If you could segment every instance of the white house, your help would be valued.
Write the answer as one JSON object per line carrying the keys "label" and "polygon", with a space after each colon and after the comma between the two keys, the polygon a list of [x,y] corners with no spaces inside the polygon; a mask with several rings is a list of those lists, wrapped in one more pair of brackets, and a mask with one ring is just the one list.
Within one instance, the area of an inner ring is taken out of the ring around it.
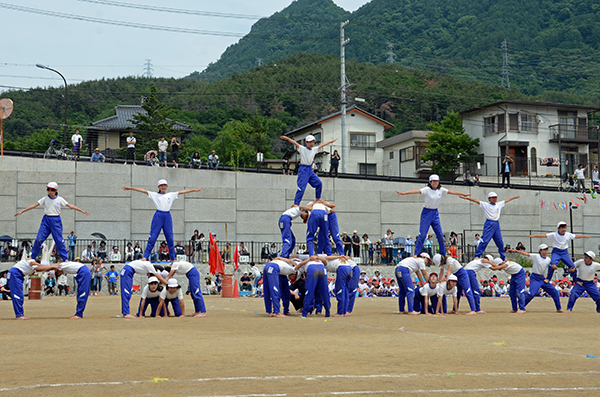
{"label": "white house", "polygon": [[[379,170],[383,162],[383,149],[377,147],[376,143],[384,139],[384,132],[394,125],[353,105],[347,111],[347,141],[349,145],[347,164],[347,173],[374,175],[383,173]],[[341,112],[336,112],[314,122],[287,133],[289,137],[303,144],[306,136],[310,134],[315,136],[317,145],[321,143],[337,139],[335,143],[322,149],[315,159],[315,164],[320,171],[329,171],[329,163],[330,155],[336,150],[342,156],[341,135]],[[291,163],[299,160],[297,153],[291,157]],[[339,169],[341,173],[341,164]]]}
{"label": "white house", "polygon": [[488,175],[498,174],[500,159],[507,154],[515,159],[513,174],[530,173],[534,175],[572,173],[579,163],[598,162],[598,126],[588,125],[589,114],[600,111],[600,108],[591,106],[510,100],[495,103],[461,112],[465,132],[471,137],[481,139],[478,151],[482,156],[479,161],[486,166]]}
{"label": "white house", "polygon": [[386,176],[407,177],[425,177],[431,173],[431,163],[423,161],[421,158],[424,154],[429,142],[427,135],[432,131],[411,130],[384,140],[377,143],[377,147],[384,150],[382,168],[379,173]]}

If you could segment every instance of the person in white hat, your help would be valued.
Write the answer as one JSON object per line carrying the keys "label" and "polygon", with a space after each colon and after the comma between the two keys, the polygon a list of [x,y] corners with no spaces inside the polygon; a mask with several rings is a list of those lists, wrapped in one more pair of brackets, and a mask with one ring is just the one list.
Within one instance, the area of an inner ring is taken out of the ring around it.
{"label": "person in white hat", "polygon": [[58,184],[55,182],[51,182],[46,185],[47,192],[47,196],[42,198],[37,202],[18,212],[14,216],[18,216],[41,205],[44,207],[45,214],[43,218],[35,240],[32,247],[31,258],[35,259],[42,248],[42,244],[51,233],[52,235],[56,249],[63,261],[68,261],[68,252],[65,245],[63,235],[63,228],[62,221],[60,216],[61,212],[61,207],[66,206],[66,207],[80,212],[86,215],[90,213],[68,203],[64,198],[58,196]]}
{"label": "person in white hat", "polygon": [[429,177],[429,181],[427,186],[420,189],[411,190],[404,192],[396,191],[399,195],[420,194],[424,196],[424,202],[423,209],[421,213],[419,233],[415,247],[415,254],[420,254],[423,250],[424,243],[431,227],[436,235],[439,246],[440,254],[445,255],[446,251],[443,232],[439,216],[438,210],[443,196],[448,194],[462,196],[470,196],[468,194],[448,189],[441,187],[440,179],[438,175],[434,174]]}
{"label": "person in white hat", "polygon": [[169,303],[171,304],[175,317],[185,317],[185,306],[183,298],[183,292],[179,284],[177,279],[172,278],[168,280],[167,287],[162,290],[159,299],[160,301],[158,309],[159,316],[164,317],[168,315],[167,311]]}
{"label": "person in white hat", "polygon": [[576,300],[585,292],[587,292],[589,296],[596,304],[596,311],[600,314],[600,293],[598,288],[594,282],[594,275],[596,274],[600,275],[600,263],[594,261],[596,254],[592,251],[588,251],[584,253],[584,258],[575,262],[575,268],[570,270],[577,271],[578,277],[570,294],[567,307],[567,311],[572,312]]}
{"label": "person in white hat", "polygon": [[457,286],[458,280],[455,275],[451,274],[447,279],[447,281],[440,282],[437,287],[438,301],[436,310],[436,314],[445,315],[447,314],[447,309],[446,296],[452,296],[453,300],[453,310],[449,313],[459,315],[461,314],[458,311],[458,290]]}
{"label": "person in white hat", "polygon": [[531,254],[527,252],[514,249],[509,249],[506,251],[515,253],[529,257],[532,260],[533,264],[531,272],[529,292],[526,294],[525,305],[529,304],[534,297],[540,296],[539,292],[540,288],[548,294],[554,301],[556,309],[558,313],[563,313],[560,301],[560,297],[558,292],[554,286],[550,283],[552,276],[548,277],[551,260],[547,255],[549,246],[543,243],[538,246],[538,253]]}
{"label": "person in white hat", "polygon": [[25,317],[23,309],[24,297],[23,290],[24,277],[34,274],[36,272],[47,272],[58,269],[58,265],[53,265],[41,264],[29,258],[27,259],[23,259],[15,264],[13,267],[8,270],[7,276],[7,283],[10,290],[11,299],[16,320],[29,320],[29,318]]}
{"label": "person in white hat", "polygon": [[476,258],[472,261],[467,264],[464,268],[469,278],[469,281],[475,305],[475,312],[482,314],[486,314],[486,312],[482,310],[480,304],[481,294],[479,284],[476,273],[483,268],[489,268],[492,264],[493,257],[491,255],[487,255],[483,258]]}
{"label": "person in white hat", "polygon": [[156,317],[157,311],[160,301],[159,297],[163,289],[159,284],[158,278],[154,276],[148,278],[148,284],[143,288],[141,296],[140,303],[137,314],[138,317],[145,318],[146,311],[148,306],[151,308],[150,317]]}
{"label": "person in white hat", "polygon": [[144,189],[133,187],[127,187],[123,186],[122,189],[126,191],[130,190],[142,193],[148,195],[155,205],[156,211],[152,219],[149,237],[144,254],[144,260],[149,259],[157,239],[162,229],[169,249],[169,253],[171,261],[175,261],[175,247],[173,233],[173,224],[170,210],[175,200],[181,195],[194,192],[199,192],[203,189],[187,189],[172,193],[167,193],[168,185],[166,179],[160,179],[157,184],[158,188],[158,192],[151,192]]}
{"label": "person in white hat", "polygon": [[[566,275],[569,270],[574,268],[575,265],[569,253],[568,248],[569,243],[571,240],[583,238],[592,238],[588,235],[578,235],[567,232],[567,223],[561,220],[557,225],[557,231],[555,232],[545,234],[529,235],[526,237],[535,238],[547,238],[552,241],[552,252],[549,272],[546,278],[551,281],[554,272],[557,268],[559,261],[563,262],[565,266],[564,271]],[[576,281],[577,272],[570,272],[574,281]]]}
{"label": "person in white hat", "polygon": [[195,313],[194,313],[193,317],[206,317],[206,309],[201,289],[200,280],[200,274],[197,268],[191,263],[187,261],[174,261],[170,268],[166,266],[165,272],[169,272],[164,276],[169,282],[175,274],[184,275],[187,277],[191,297],[194,304]]}
{"label": "person in white hat", "polygon": [[[417,275],[418,285],[423,286],[428,280],[427,272],[424,267],[432,260],[427,253],[422,253],[418,256],[410,257],[401,260],[395,270],[395,273],[399,288],[399,312],[402,314],[418,315],[419,313],[414,310],[414,299],[415,291],[412,278],[412,274]],[[405,299],[408,308],[408,312],[404,311],[405,303]]]}
{"label": "person in white hat", "polygon": [[[289,286],[288,276],[296,273],[295,267],[296,262],[284,257],[277,257],[266,264],[263,271],[263,295],[266,312],[269,317],[286,317],[289,313],[289,305],[291,298],[291,292]],[[281,309],[280,300],[283,302],[283,314]]]}
{"label": "person in white hat", "polygon": [[484,224],[484,229],[481,237],[481,241],[477,247],[475,255],[476,258],[480,258],[483,254],[489,243],[493,239],[498,249],[501,259],[506,260],[504,246],[499,220],[502,208],[511,201],[519,198],[520,196],[511,197],[503,201],[497,202],[498,196],[495,192],[490,192],[488,195],[488,202],[486,203],[470,197],[461,196],[462,199],[465,199],[477,204],[483,209],[486,220]]}
{"label": "person in white hat", "polygon": [[491,270],[496,271],[503,270],[511,276],[509,294],[512,306],[512,310],[507,313],[526,314],[525,303],[526,277],[524,269],[518,263],[511,261],[507,261],[500,258],[494,258],[494,264],[490,266]]}
{"label": "person in white hat", "polygon": [[297,206],[301,203],[307,183],[316,190],[316,199],[321,199],[322,183],[318,177],[314,172],[312,166],[314,162],[314,158],[319,149],[320,149],[335,142],[337,139],[321,144],[315,148],[315,138],[313,135],[309,135],[305,138],[306,146],[303,146],[294,140],[286,136],[281,136],[280,138],[294,144],[300,153],[301,162],[298,171],[297,185],[298,187],[294,201],[294,205]]}
{"label": "person in white hat", "polygon": [[[468,273],[456,259],[449,255],[442,256],[441,254],[436,254],[432,259],[433,264],[436,266],[440,266],[440,274],[443,276],[446,270],[446,279],[453,275],[457,278],[458,284],[458,297],[462,296],[463,291],[469,303],[471,311],[466,315],[473,315],[477,313],[477,311],[470,282]],[[454,309],[458,310],[458,306]]]}

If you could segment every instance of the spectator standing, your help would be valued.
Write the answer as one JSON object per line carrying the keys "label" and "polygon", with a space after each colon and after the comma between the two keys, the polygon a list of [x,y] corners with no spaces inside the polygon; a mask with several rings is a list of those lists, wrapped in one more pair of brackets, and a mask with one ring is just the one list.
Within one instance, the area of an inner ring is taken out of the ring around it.
{"label": "spectator standing", "polygon": [[107,272],[105,276],[107,280],[108,284],[109,295],[117,295],[117,281],[119,277],[119,273],[115,270],[115,266],[111,264],[110,269],[111,270]]}
{"label": "spectator standing", "polygon": [[368,235],[366,234],[367,233],[363,234],[362,239],[363,239],[361,243],[362,245],[362,264],[367,264],[369,261],[370,257],[372,261],[372,255],[370,251],[370,250],[372,243],[369,239]]}
{"label": "spectator standing", "polygon": [[282,165],[283,175],[289,175],[290,173],[290,163],[289,159],[285,158],[284,157]]}
{"label": "spectator standing", "polygon": [[124,165],[127,165],[129,159],[131,158],[132,162],[133,165],[136,166],[135,159],[135,153],[136,139],[133,132],[129,132],[129,137],[127,137],[127,146],[126,159]]}
{"label": "spectator standing", "polygon": [[585,171],[587,167],[587,164],[585,167],[581,164],[579,164],[577,170],[574,171],[575,174],[577,179],[577,190],[581,189],[582,193],[586,190],[585,185]]}
{"label": "spectator standing", "polygon": [[412,236],[408,235],[405,241],[405,253],[404,257],[412,256],[413,252],[413,246],[415,245],[414,240],[410,237]]}
{"label": "spectator standing", "polygon": [[171,160],[174,164],[173,168],[178,168],[178,164],[177,163],[179,155],[180,144],[175,136],[173,136],[170,143],[171,151]]}
{"label": "spectator standing", "polygon": [[167,149],[169,145],[170,144],[166,141],[164,136],[163,135],[158,143],[158,155],[159,167],[162,163],[162,166],[167,167]]}
{"label": "spectator standing", "polygon": [[69,261],[73,261],[75,257],[75,251],[77,236],[73,230],[69,233],[68,239],[69,251],[68,255],[68,259]]}
{"label": "spectator standing", "polygon": [[479,234],[475,234],[474,244],[476,248],[480,243],[481,241],[480,236]]}
{"label": "spectator standing", "polygon": [[503,160],[502,163],[502,183],[501,187],[505,189],[505,179],[506,181],[506,187],[510,189],[510,178],[512,170],[512,165],[514,161],[515,160],[508,155],[506,155]]}
{"label": "spectator standing", "polygon": [[425,239],[423,246],[426,253],[432,257],[433,255],[433,246],[430,233],[429,233]]}
{"label": "spectator standing", "polygon": [[102,280],[104,276],[104,272],[106,271],[101,259],[97,258],[92,263],[92,267],[91,271],[92,277],[92,281],[91,285],[92,295],[98,296],[101,292]]}
{"label": "spectator standing", "polygon": [[72,136],[71,139],[73,147],[74,159],[76,161],[78,160],[80,156],[80,152],[83,140],[83,139],[78,129],[77,128],[75,132]]}
{"label": "spectator standing", "polygon": [[342,238],[341,238],[344,248],[344,255],[349,257],[352,249],[352,242],[351,238],[346,234],[348,233],[343,233]]}
{"label": "spectator standing", "polygon": [[351,239],[352,243],[353,257],[356,258],[360,257],[360,252],[361,242],[360,238],[357,233],[357,230],[353,230],[353,235]]}
{"label": "spectator standing", "polygon": [[100,154],[99,148],[95,148],[95,149],[90,158],[90,161],[93,162],[103,162],[105,161],[105,157],[101,152]]}
{"label": "spectator standing", "polygon": [[330,167],[329,176],[331,177],[333,173],[334,171],[335,173],[335,177],[339,176],[338,175],[338,170],[340,159],[340,155],[339,155],[337,150],[334,150],[334,151],[331,157],[330,163]]}
{"label": "spectator standing", "polygon": [[212,150],[211,154],[208,157],[208,164],[210,169],[213,170],[217,170],[219,165],[219,156],[217,155],[215,150]]}
{"label": "spectator standing", "polygon": [[190,240],[192,245],[192,256],[191,261],[201,263],[202,261],[202,252],[203,248],[202,245],[205,240],[205,236],[196,229],[193,235]]}
{"label": "spectator standing", "polygon": [[598,185],[600,182],[599,170],[598,165],[594,165],[594,167],[592,173],[592,190],[594,190],[594,187]]}

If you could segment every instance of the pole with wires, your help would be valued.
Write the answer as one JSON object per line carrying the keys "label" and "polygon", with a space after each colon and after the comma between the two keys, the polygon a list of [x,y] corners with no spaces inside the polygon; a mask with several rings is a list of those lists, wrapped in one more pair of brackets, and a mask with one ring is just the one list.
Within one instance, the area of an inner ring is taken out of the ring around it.
{"label": "pole with wires", "polygon": [[341,136],[342,156],[341,160],[342,166],[342,173],[347,173],[348,151],[348,145],[347,143],[348,139],[347,135],[346,116],[347,94],[348,82],[345,71],[345,47],[351,39],[344,39],[344,29],[349,23],[348,19],[347,21],[341,23],[340,26],[341,31],[340,36],[341,49],[340,50],[341,72],[341,85],[340,89],[341,95]]}

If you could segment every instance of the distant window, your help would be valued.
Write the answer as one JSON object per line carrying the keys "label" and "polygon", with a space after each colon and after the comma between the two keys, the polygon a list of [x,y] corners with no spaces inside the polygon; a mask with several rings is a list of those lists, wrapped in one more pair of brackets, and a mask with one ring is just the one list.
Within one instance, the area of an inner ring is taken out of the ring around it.
{"label": "distant window", "polygon": [[390,161],[392,159],[394,159],[394,151],[390,151],[389,156]]}
{"label": "distant window", "polygon": [[533,146],[530,150],[531,157],[530,162],[531,168],[531,172],[537,172],[537,149],[534,147]]}
{"label": "distant window", "polygon": [[375,164],[363,163],[359,163],[359,173],[362,175],[377,175],[377,165]]}
{"label": "distant window", "polygon": [[400,161],[403,162],[407,161],[414,160],[414,150],[415,148],[416,147],[413,146],[400,150]]}
{"label": "distant window", "polygon": [[520,131],[535,132],[537,132],[537,115],[533,114],[520,114]]}
{"label": "distant window", "polygon": [[498,133],[498,118],[495,116],[490,116],[492,117],[488,117],[484,118],[484,135],[489,135],[493,134]]}
{"label": "distant window", "polygon": [[376,138],[375,134],[357,133],[351,133],[350,136],[350,144],[351,148],[375,148],[375,138]]}

